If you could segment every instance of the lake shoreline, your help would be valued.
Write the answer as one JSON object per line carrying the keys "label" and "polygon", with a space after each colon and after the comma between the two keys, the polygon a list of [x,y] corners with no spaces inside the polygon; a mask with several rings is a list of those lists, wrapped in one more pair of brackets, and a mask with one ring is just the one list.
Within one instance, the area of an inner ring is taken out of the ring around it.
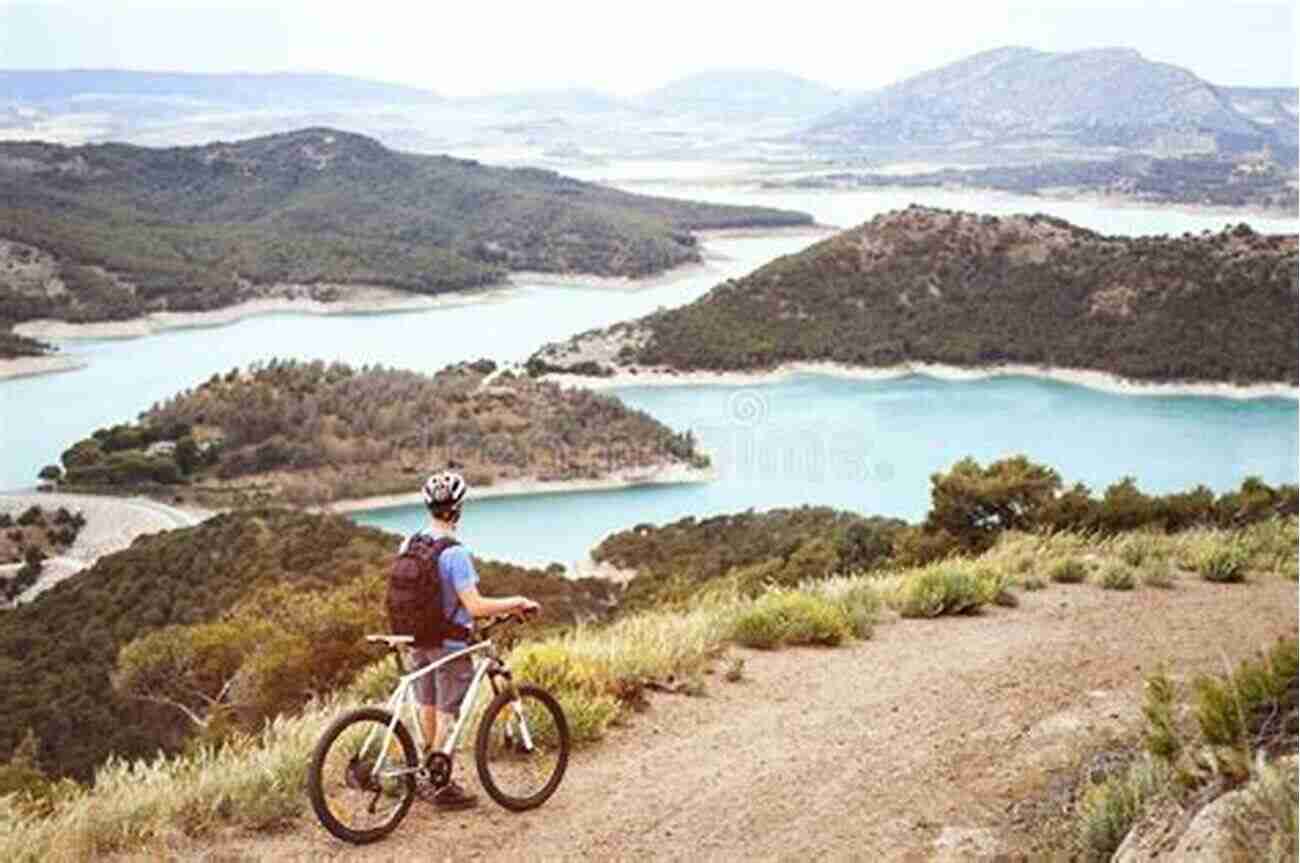
{"label": "lake shoreline", "polygon": [[895,194],[929,191],[975,193],[988,198],[1029,203],[1038,200],[1060,203],[1077,203],[1111,209],[1162,211],[1195,216],[1214,216],[1242,221],[1254,218],[1272,221],[1296,220],[1300,214],[1283,208],[1238,207],[1223,205],[1151,200],[1127,195],[1110,194],[1081,187],[1045,187],[1037,192],[1019,192],[998,188],[958,183],[913,186],[901,184],[889,184],[862,186],[829,184],[825,185],[799,186],[792,184],[768,185],[761,181],[754,187],[763,191],[794,191],[824,193],[865,192],[885,192]]}
{"label": "lake shoreline", "polygon": [[167,331],[225,326],[251,318],[277,314],[335,315],[408,312],[503,300],[517,289],[513,284],[483,290],[450,292],[436,295],[426,295],[366,286],[344,286],[344,296],[337,300],[325,301],[308,298],[270,297],[252,299],[218,309],[194,312],[156,312],[127,320],[77,323],[53,319],[34,319],[14,325],[11,331],[22,336],[44,340],[73,340],[128,339],[155,335]]}
{"label": "lake shoreline", "polygon": [[0,358],[0,381],[28,377],[74,371],[87,367],[89,362],[70,356],[56,353],[42,356],[31,356],[11,358]]}
{"label": "lake shoreline", "polygon": [[662,369],[617,372],[611,377],[584,377],[551,373],[543,378],[563,385],[602,389],[642,386],[756,386],[785,382],[795,375],[808,374],[864,381],[887,381],[917,375],[949,381],[969,381],[1000,377],[1030,377],[1071,384],[1113,394],[1139,396],[1187,396],[1238,399],[1278,398],[1300,400],[1300,388],[1281,382],[1245,385],[1217,382],[1158,383],[1128,379],[1102,371],[1014,364],[968,367],[929,363],[906,363],[884,367],[861,367],[829,362],[786,363],[775,369],[757,372],[673,372]]}
{"label": "lake shoreline", "polygon": [[[33,339],[66,341],[139,338],[176,330],[219,327],[262,316],[281,314],[335,315],[400,313],[502,301],[533,286],[633,292],[664,286],[708,272],[709,249],[701,248],[703,259],[675,266],[643,277],[612,277],[581,273],[552,273],[536,271],[508,272],[505,282],[483,289],[452,291],[431,295],[367,285],[329,285],[340,293],[339,299],[326,301],[303,297],[272,296],[249,299],[233,305],[205,311],[157,312],[119,321],[71,322],[51,318],[33,319],[13,325],[12,333]],[[715,239],[793,235],[815,237],[827,236],[838,228],[814,223],[810,225],[719,229],[691,232],[702,243]],[[5,373],[5,360],[0,360],[0,379],[45,373],[38,365]],[[271,289],[304,289],[299,285],[274,285]],[[49,371],[73,370],[74,366],[59,366]]]}
{"label": "lake shoreline", "polygon": [[[698,469],[682,464],[665,464],[644,468],[623,469],[598,479],[545,481],[534,479],[507,480],[490,486],[472,487],[468,499],[471,504],[475,501],[496,498],[616,490],[653,485],[672,485],[710,482],[716,478],[713,469]],[[408,506],[424,505],[420,493],[414,491],[401,493],[340,500],[307,508],[308,511],[338,514],[347,514]]]}

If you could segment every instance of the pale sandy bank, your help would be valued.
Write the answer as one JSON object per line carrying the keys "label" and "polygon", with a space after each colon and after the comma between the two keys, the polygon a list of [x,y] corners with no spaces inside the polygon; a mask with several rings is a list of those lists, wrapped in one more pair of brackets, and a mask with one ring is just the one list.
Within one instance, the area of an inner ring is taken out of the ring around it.
{"label": "pale sandy bank", "polygon": [[212,514],[208,511],[189,506],[182,508],[139,497],[37,492],[0,492],[0,511],[15,515],[35,504],[48,512],[63,507],[86,516],[86,524],[68,550],[48,562],[38,581],[20,595],[17,601],[26,602],[58,583],[93,565],[101,556],[125,549],[139,536],[166,530],[195,525]]}
{"label": "pale sandy bank", "polygon": [[[490,486],[473,488],[470,493],[470,501],[492,498],[540,494],[582,492],[619,489],[647,485],[707,482],[715,479],[715,473],[709,469],[700,470],[680,463],[640,468],[621,469],[599,479],[550,481],[531,479],[505,480]],[[417,491],[337,501],[317,507],[317,511],[345,513],[421,504],[421,497]]]}
{"label": "pale sandy bank", "polygon": [[308,298],[270,297],[250,300],[220,309],[198,312],[159,312],[123,321],[76,323],[50,319],[30,320],[14,326],[13,331],[20,335],[44,340],[59,339],[101,339],[141,337],[168,330],[220,326],[263,315],[282,313],[325,315],[413,311],[503,300],[513,292],[511,287],[469,292],[456,292],[431,296],[374,287],[345,286],[346,292],[342,299],[327,302]]}
{"label": "pale sandy bank", "polygon": [[44,356],[0,359],[0,380],[25,377],[77,370],[88,366],[85,361],[72,356],[55,354]]}
{"label": "pale sandy bank", "polygon": [[774,370],[759,372],[673,372],[658,368],[621,371],[610,377],[599,378],[552,374],[545,378],[566,385],[600,389],[633,386],[675,386],[708,385],[740,386],[778,383],[800,374],[815,374],[855,380],[879,381],[917,375],[946,380],[975,380],[1006,376],[1034,377],[1068,383],[1115,394],[1149,396],[1194,396],[1244,399],[1261,398],[1300,399],[1300,388],[1281,382],[1247,385],[1216,382],[1157,383],[1131,380],[1101,371],[1014,364],[970,368],[928,363],[907,363],[886,367],[859,367],[827,362],[786,363]]}

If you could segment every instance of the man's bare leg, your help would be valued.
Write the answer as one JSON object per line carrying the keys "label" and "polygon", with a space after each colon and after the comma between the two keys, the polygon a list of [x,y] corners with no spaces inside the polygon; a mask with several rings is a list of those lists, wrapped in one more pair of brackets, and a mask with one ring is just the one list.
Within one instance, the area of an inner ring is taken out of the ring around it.
{"label": "man's bare leg", "polygon": [[445,742],[455,721],[455,714],[438,711],[433,705],[420,705],[420,720],[426,743],[434,749],[440,749]]}
{"label": "man's bare leg", "polygon": [[438,730],[437,719],[438,715],[436,709],[433,705],[419,705],[419,712],[421,727],[427,749],[437,748],[438,743]]}

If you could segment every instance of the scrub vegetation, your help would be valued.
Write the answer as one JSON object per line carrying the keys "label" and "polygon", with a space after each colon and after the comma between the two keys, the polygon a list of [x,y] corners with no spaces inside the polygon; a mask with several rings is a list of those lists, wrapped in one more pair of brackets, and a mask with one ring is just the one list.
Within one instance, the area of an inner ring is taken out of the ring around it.
{"label": "scrub vegetation", "polygon": [[[795,254],[778,258],[745,277],[724,282],[692,304],[658,312],[599,334],[623,345],[596,373],[620,366],[675,371],[763,371],[791,362],[823,361],[870,368],[917,361],[966,367],[1018,364],[1096,370],[1140,381],[1297,382],[1297,236],[1259,234],[1243,223],[1214,234],[1128,238],[1102,235],[1046,215],[986,216],[914,206],[882,215]],[[593,337],[588,334],[542,349],[531,362],[540,371],[593,372],[577,345]]]}
{"label": "scrub vegetation", "polygon": [[498,368],[489,360],[451,366],[432,376],[386,368],[275,360],[216,376],[143,412],[138,422],[99,429],[62,453],[62,487],[99,491],[186,494],[213,506],[285,502],[307,504],[410,491],[429,468],[455,462],[477,488],[515,479],[553,481],[602,478],[616,471],[654,468],[674,464],[702,467],[707,464],[689,432],[676,434],[643,412],[630,409],[611,397],[541,382],[505,371],[488,379]]}
{"label": "scrub vegetation", "polygon": [[[91,856],[135,848],[167,833],[201,837],[225,826],[266,829],[303,810],[302,778],[315,737],[341,708],[375,699],[396,680],[392,661],[362,647],[361,635],[381,628],[383,577],[397,539],[339,518],[282,510],[245,510],[220,515],[198,526],[147,537],[17,610],[0,612],[0,688],[7,724],[0,781],[15,794],[0,798],[0,855],[8,859]],[[908,618],[944,619],[951,615],[1016,614],[1019,592],[1100,590],[1113,568],[1129,573],[1163,561],[1168,586],[1133,577],[1134,593],[1206,581],[1196,562],[1232,553],[1239,562],[1243,582],[1214,585],[1226,601],[1256,580],[1296,578],[1297,521],[1286,492],[1250,482],[1245,491],[1214,497],[1197,519],[1166,529],[1153,515],[1114,531],[1028,522],[978,528],[969,545],[955,544],[942,557],[918,562],[897,539],[925,528],[810,508],[634,528],[606,541],[604,559],[624,565],[640,558],[639,585],[564,578],[558,567],[543,572],[480,561],[485,593],[527,593],[540,599],[549,616],[507,646],[516,673],[555,692],[582,744],[599,741],[613,725],[632,721],[652,689],[690,696],[744,678],[745,649],[841,649],[873,639],[882,624],[905,626]],[[1199,732],[1220,763],[1289,714],[1266,707],[1279,690],[1280,653],[1265,670],[1244,672],[1231,683],[1195,683]],[[1166,767],[1154,767],[1109,791],[1097,791],[1079,841],[1107,843],[1142,806]],[[932,513],[954,511],[945,498],[960,470],[934,476]],[[999,505],[1005,489],[987,482],[965,502],[975,508]],[[719,536],[751,554],[718,556]],[[1254,769],[1252,758],[1232,756],[1234,776]],[[1201,744],[1165,742],[1154,749],[1191,751]],[[1165,730],[1187,740],[1183,717]],[[707,577],[689,578],[690,561],[697,561]]]}

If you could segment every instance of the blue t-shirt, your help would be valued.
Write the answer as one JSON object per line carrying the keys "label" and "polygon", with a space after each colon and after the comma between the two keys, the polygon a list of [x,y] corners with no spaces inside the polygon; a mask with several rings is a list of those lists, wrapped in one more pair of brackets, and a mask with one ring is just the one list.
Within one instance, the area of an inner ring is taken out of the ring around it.
{"label": "blue t-shirt", "polygon": [[[445,549],[439,557],[439,571],[442,582],[443,612],[445,618],[468,629],[473,628],[473,617],[459,600],[459,591],[475,586],[479,581],[469,553],[463,545],[457,545]],[[457,640],[444,640],[443,644],[445,648],[461,649],[467,646],[465,642]]]}

